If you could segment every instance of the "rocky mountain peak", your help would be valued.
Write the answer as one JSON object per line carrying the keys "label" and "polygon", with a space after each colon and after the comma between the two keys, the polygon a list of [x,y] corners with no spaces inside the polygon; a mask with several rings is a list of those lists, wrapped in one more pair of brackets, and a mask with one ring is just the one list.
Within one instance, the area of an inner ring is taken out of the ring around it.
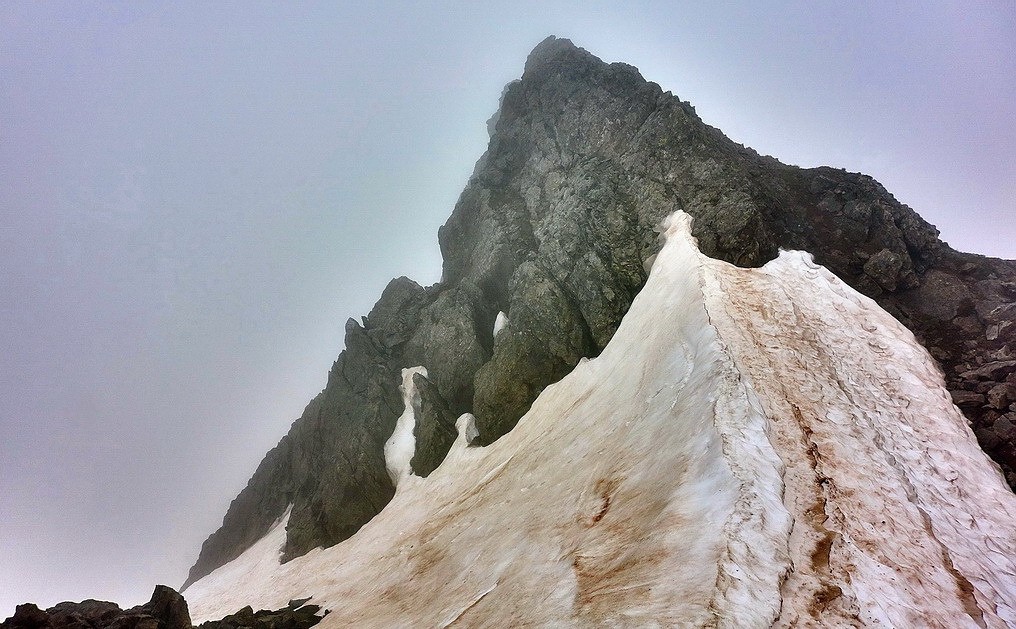
{"label": "rocky mountain peak", "polygon": [[586,68],[596,68],[599,60],[586,50],[578,47],[568,39],[551,35],[536,45],[527,57],[524,67],[524,76],[536,73],[543,67],[555,66],[559,67]]}
{"label": "rocky mountain peak", "polygon": [[647,264],[659,250],[658,225],[678,209],[695,217],[694,233],[704,254],[744,267],[757,267],[776,257],[780,249],[805,250],[852,287],[870,297],[914,332],[942,367],[949,388],[989,454],[1001,465],[1010,484],[1016,484],[1016,344],[1016,263],[955,252],[938,239],[938,231],[868,176],[831,168],[802,169],[783,164],[736,143],[700,120],[693,108],[624,64],[607,64],[567,40],[550,37],[533,49],[521,77],[505,90],[487,150],[438,236],[444,261],[442,283],[425,289],[405,277],[392,281],[364,322],[348,321],[345,346],[329,374],[327,386],[268,455],[227,512],[222,527],[205,542],[188,584],[238,556],[291,510],[286,526],[285,559],[347,539],[384,507],[395,492],[384,463],[383,448],[404,408],[399,390],[402,368],[425,367],[413,380],[420,400],[413,473],[425,476],[442,461],[455,439],[455,420],[466,411],[474,415],[481,445],[493,442],[511,430],[541,392],[605,348],[647,278]]}

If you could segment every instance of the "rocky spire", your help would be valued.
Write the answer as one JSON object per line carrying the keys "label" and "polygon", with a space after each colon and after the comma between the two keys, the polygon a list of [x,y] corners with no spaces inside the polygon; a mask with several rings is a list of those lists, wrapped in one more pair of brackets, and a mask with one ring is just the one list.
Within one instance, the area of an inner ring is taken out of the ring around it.
{"label": "rocky spire", "polygon": [[[345,348],[331,369],[325,389],[311,403],[231,505],[220,528],[204,544],[188,584],[234,558],[261,537],[291,504],[284,558],[289,559],[349,537],[384,507],[395,491],[385,469],[383,447],[403,409],[399,389],[401,369],[423,365],[428,375],[414,378],[421,401],[412,471],[423,476],[438,464],[454,440],[454,418],[467,411],[475,414],[480,443],[490,443],[509,431],[543,389],[604,348],[647,277],[645,263],[658,251],[657,224],[677,208],[695,216],[695,234],[705,254],[742,266],[758,266],[775,257],[779,249],[804,249],[854,288],[871,297],[913,331],[940,364],[950,390],[987,452],[1001,465],[1009,483],[1016,485],[1016,263],[953,251],[938,239],[938,231],[868,176],[830,168],[801,169],[755,153],[702,122],[691,105],[643,78],[632,65],[604,62],[565,39],[549,37],[532,51],[521,79],[506,87],[487,150],[438,236],[444,260],[442,282],[426,289],[405,278],[393,279],[367,318],[347,321]],[[493,329],[499,311],[512,322],[494,338]]]}

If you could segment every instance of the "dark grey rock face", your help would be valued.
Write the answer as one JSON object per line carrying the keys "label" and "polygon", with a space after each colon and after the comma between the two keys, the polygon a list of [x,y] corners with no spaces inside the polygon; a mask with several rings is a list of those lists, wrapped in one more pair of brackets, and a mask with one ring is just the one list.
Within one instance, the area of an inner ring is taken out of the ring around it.
{"label": "dark grey rock face", "polygon": [[[168,586],[157,585],[149,602],[124,611],[115,603],[90,599],[78,603],[64,602],[44,611],[30,603],[17,606],[15,614],[0,624],[0,629],[193,629],[187,604],[182,595]],[[320,617],[321,608],[316,605],[305,605],[309,599],[291,601],[287,607],[277,610],[263,610],[256,612],[249,606],[219,620],[202,623],[199,627],[205,629],[308,629],[319,622],[327,610]]]}
{"label": "dark grey rock face", "polygon": [[[187,583],[239,555],[293,504],[284,558],[348,538],[387,503],[394,491],[384,469],[382,448],[401,411],[399,369],[423,364],[429,377],[419,379],[421,405],[413,470],[426,475],[440,462],[453,439],[453,419],[467,410],[476,414],[481,443],[490,443],[511,429],[541,391],[606,345],[646,278],[646,261],[658,251],[657,223],[679,208],[695,216],[695,233],[705,254],[744,266],[761,265],[784,249],[804,249],[851,285],[870,296],[910,328],[942,365],[949,387],[988,453],[1001,465],[1010,483],[1016,485],[1016,398],[1016,263],[955,252],[938,239],[938,231],[869,177],[830,168],[804,169],[788,166],[743,147],[701,121],[692,108],[624,64],[606,64],[566,40],[549,38],[530,54],[522,78],[506,87],[488,148],[438,237],[445,263],[441,283],[425,289],[404,278],[393,280],[363,323],[347,322],[346,348],[330,371],[327,385],[264,462],[226,514],[222,528],[207,540]],[[509,324],[495,339],[492,333],[498,310],[507,313]]]}
{"label": "dark grey rock face", "polygon": [[450,449],[457,436],[455,423],[457,416],[451,412],[437,387],[420,374],[415,374],[414,383],[420,396],[420,406],[414,411],[418,420],[414,428],[416,443],[415,453],[410,462],[413,473],[422,477],[428,476],[441,462]]}
{"label": "dark grey rock face", "polygon": [[261,610],[256,612],[249,606],[242,609],[217,621],[209,621],[197,626],[201,629],[308,629],[318,623],[323,616],[316,615],[322,610],[318,605],[305,605],[307,599],[293,601],[285,608],[278,610]]}
{"label": "dark grey rock face", "polygon": [[140,609],[158,619],[160,629],[188,629],[192,626],[187,603],[181,595],[173,589],[163,585],[157,585],[149,602]]}
{"label": "dark grey rock face", "polygon": [[63,602],[44,611],[30,603],[17,606],[15,614],[0,624],[0,629],[192,629],[187,603],[178,592],[164,585],[157,585],[149,602],[124,611],[115,603],[90,599],[78,603]]}

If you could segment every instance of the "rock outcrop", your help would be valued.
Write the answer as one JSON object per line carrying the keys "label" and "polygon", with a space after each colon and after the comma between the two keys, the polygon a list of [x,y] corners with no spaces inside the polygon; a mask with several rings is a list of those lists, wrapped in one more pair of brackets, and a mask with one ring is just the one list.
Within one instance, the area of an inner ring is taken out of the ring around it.
{"label": "rock outcrop", "polygon": [[150,602],[124,611],[115,603],[90,599],[78,603],[63,602],[44,611],[31,603],[19,605],[14,615],[0,624],[1,629],[191,629],[192,625],[186,601],[180,594],[168,586],[156,585]]}
{"label": "rock outcrop", "polygon": [[252,607],[247,606],[232,614],[225,616],[220,620],[208,621],[198,625],[199,629],[308,629],[320,622],[323,616],[318,615],[321,611],[320,606],[305,604],[308,599],[292,600],[287,607],[276,610],[262,610],[255,612]]}
{"label": "rock outcrop", "polygon": [[[183,596],[168,586],[157,585],[149,602],[123,611],[116,603],[90,599],[80,602],[64,602],[43,611],[31,602],[17,606],[15,614],[0,624],[0,629],[193,629],[187,603]],[[321,621],[321,606],[305,604],[308,600],[293,600],[288,606],[275,610],[263,610],[256,612],[248,606],[219,620],[208,621],[198,626],[202,629],[308,629]]]}
{"label": "rock outcrop", "polygon": [[[385,506],[395,492],[384,465],[383,447],[403,409],[399,389],[401,369],[423,365],[429,375],[416,377],[421,397],[421,420],[415,428],[419,447],[411,465],[416,474],[425,475],[436,467],[453,441],[452,419],[467,411],[475,414],[480,444],[491,443],[512,429],[542,390],[604,349],[647,277],[646,263],[659,251],[655,226],[678,208],[695,217],[695,233],[704,254],[742,266],[761,266],[783,249],[804,249],[855,289],[871,297],[915,333],[941,365],[949,388],[988,454],[1001,466],[1008,482],[1016,486],[1016,263],[956,252],[939,240],[937,230],[868,176],[830,168],[801,169],[755,153],[702,122],[691,105],[643,78],[632,65],[605,63],[566,40],[550,37],[535,48],[520,79],[507,87],[492,125],[491,141],[439,236],[444,262],[441,282],[426,289],[403,277],[392,281],[367,317],[346,322],[345,349],[330,370],[326,386],[265,459],[224,517],[223,526],[204,543],[187,585],[240,555],[292,506],[283,556],[287,560],[348,538]],[[499,311],[511,322],[494,337],[493,330]]]}

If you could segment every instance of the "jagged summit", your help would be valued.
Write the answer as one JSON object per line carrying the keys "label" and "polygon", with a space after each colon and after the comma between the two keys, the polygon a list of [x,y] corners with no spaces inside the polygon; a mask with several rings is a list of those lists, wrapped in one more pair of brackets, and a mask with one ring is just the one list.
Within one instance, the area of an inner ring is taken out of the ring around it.
{"label": "jagged summit", "polygon": [[[395,494],[382,451],[404,409],[399,388],[403,369],[421,366],[427,371],[412,377],[420,401],[411,471],[422,476],[437,468],[456,439],[455,420],[468,411],[475,416],[479,444],[490,444],[510,431],[544,389],[605,349],[647,278],[647,264],[659,250],[656,226],[677,209],[695,217],[694,232],[705,255],[745,267],[758,267],[777,257],[779,249],[811,251],[816,260],[910,328],[944,370],[947,386],[986,449],[1015,484],[1016,366],[1016,263],[955,252],[938,240],[938,231],[869,177],[830,168],[800,169],[757,155],[702,122],[691,107],[644,78],[630,65],[605,63],[565,39],[549,38],[532,51],[521,78],[506,87],[487,150],[438,236],[444,261],[442,283],[426,288],[404,278],[392,281],[363,323],[347,321],[345,349],[330,370],[326,387],[266,458],[224,517],[223,526],[206,541],[188,579],[189,584],[235,558],[260,539],[291,508],[284,535],[284,560],[348,539],[383,508]],[[505,322],[495,337],[495,321]]]}
{"label": "jagged summit", "polygon": [[554,80],[559,82],[563,79],[581,79],[595,73],[605,67],[612,71],[630,74],[641,82],[658,88],[657,84],[647,82],[636,67],[622,62],[606,63],[585,49],[575,45],[570,39],[553,36],[547,37],[534,48],[528,56],[524,66],[523,80],[533,80],[537,77]]}
{"label": "jagged summit", "polygon": [[532,75],[539,72],[567,71],[577,75],[601,65],[602,61],[586,50],[575,45],[571,40],[551,35],[538,44],[530,53],[525,63],[524,70],[525,75]]}

